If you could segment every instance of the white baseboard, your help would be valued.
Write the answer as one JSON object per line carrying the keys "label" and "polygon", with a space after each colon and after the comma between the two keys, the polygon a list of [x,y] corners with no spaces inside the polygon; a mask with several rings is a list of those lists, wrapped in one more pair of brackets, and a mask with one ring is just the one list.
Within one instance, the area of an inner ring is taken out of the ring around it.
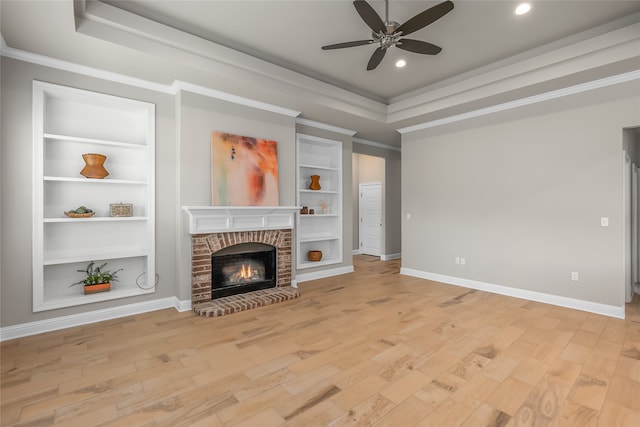
{"label": "white baseboard", "polygon": [[176,297],[173,298],[175,298],[174,305],[175,309],[179,312],[191,311],[190,310],[192,309],[192,304],[191,300],[180,300]]}
{"label": "white baseboard", "polygon": [[358,255],[360,254],[360,250],[358,249],[353,249],[352,251],[352,255]]}
{"label": "white baseboard", "polygon": [[297,283],[300,283],[313,280],[345,274],[354,272],[353,266],[347,266],[338,268],[330,269],[296,275],[296,279]]}
{"label": "white baseboard", "polygon": [[116,307],[71,315],[0,328],[0,341],[2,341],[48,332],[122,317],[169,308],[174,308],[179,311],[185,311],[190,310],[191,301],[182,301],[173,296],[165,298],[120,306]]}
{"label": "white baseboard", "polygon": [[621,319],[625,319],[625,310],[624,306],[621,307],[608,305],[582,300],[515,288],[451,276],[411,269],[402,267],[399,274],[401,274],[444,283],[493,293],[517,298],[560,306]]}
{"label": "white baseboard", "polygon": [[397,259],[401,258],[401,253],[397,253],[393,254],[381,255],[381,260],[385,261],[390,260]]}

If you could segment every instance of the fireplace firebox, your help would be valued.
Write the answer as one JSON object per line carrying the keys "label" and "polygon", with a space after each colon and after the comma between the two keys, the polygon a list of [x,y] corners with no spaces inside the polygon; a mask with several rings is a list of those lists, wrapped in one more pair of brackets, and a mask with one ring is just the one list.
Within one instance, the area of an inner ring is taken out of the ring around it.
{"label": "fireplace firebox", "polygon": [[276,287],[277,258],[276,247],[267,244],[250,242],[238,244],[221,249],[211,255],[211,298],[213,299],[264,289]]}

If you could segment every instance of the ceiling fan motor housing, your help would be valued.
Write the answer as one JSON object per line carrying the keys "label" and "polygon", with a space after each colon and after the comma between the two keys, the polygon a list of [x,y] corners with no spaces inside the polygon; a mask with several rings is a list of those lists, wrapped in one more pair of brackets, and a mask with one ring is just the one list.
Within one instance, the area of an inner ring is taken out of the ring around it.
{"label": "ceiling fan motor housing", "polygon": [[385,23],[386,33],[381,32],[375,33],[377,32],[372,31],[372,37],[375,41],[379,43],[382,49],[386,49],[395,45],[400,39],[402,33],[394,33],[400,24],[394,21],[386,21]]}

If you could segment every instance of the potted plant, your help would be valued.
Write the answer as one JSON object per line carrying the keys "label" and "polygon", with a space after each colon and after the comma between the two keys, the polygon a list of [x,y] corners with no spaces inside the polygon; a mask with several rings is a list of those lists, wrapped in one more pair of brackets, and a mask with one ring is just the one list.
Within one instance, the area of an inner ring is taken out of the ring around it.
{"label": "potted plant", "polygon": [[106,262],[99,266],[95,267],[95,261],[91,261],[84,270],[75,270],[86,274],[85,278],[69,286],[73,286],[83,284],[84,286],[84,294],[89,294],[93,293],[109,291],[111,286],[111,282],[119,281],[116,274],[124,269],[119,269],[115,271],[104,270],[104,268],[107,264]]}

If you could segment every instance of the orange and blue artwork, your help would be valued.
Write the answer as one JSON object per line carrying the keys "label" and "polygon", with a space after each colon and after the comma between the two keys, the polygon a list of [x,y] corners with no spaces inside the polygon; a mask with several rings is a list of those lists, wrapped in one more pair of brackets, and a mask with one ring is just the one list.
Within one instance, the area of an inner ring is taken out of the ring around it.
{"label": "orange and blue artwork", "polygon": [[213,131],[211,135],[212,194],[212,205],[217,206],[279,206],[277,142],[272,140],[262,139]]}

